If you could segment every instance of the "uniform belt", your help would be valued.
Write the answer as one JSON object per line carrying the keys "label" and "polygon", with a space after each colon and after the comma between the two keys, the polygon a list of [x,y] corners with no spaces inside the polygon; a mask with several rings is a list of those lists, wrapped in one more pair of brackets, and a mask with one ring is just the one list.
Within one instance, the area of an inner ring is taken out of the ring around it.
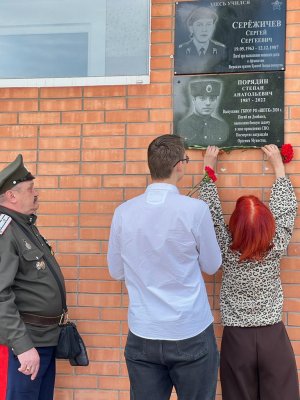
{"label": "uniform belt", "polygon": [[20,313],[20,315],[23,321],[28,324],[39,325],[45,326],[58,325],[61,321],[63,317],[63,314],[58,316],[53,317],[49,317],[43,316],[27,313]]}

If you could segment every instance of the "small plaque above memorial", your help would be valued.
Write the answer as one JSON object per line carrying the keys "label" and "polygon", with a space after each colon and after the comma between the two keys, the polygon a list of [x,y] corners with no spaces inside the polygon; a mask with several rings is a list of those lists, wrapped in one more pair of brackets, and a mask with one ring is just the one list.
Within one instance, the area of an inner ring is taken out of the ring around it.
{"label": "small plaque above memorial", "polygon": [[174,78],[174,133],[182,137],[187,148],[205,148],[210,145],[216,145],[221,148],[234,148],[261,147],[267,144],[275,144],[280,147],[284,142],[284,72],[265,72],[261,73],[227,74],[219,75],[183,76]]}
{"label": "small plaque above memorial", "polygon": [[286,12],[286,0],[225,0],[205,1],[192,1],[176,3],[175,28],[174,74],[190,74],[230,72],[285,70],[285,44]]}

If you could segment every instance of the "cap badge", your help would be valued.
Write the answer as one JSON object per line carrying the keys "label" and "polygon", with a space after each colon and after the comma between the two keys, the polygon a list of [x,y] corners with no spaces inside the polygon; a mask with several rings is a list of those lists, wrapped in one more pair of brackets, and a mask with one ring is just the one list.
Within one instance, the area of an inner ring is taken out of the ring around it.
{"label": "cap badge", "polygon": [[209,83],[206,87],[206,91],[207,93],[211,93],[212,91],[212,85],[210,84]]}

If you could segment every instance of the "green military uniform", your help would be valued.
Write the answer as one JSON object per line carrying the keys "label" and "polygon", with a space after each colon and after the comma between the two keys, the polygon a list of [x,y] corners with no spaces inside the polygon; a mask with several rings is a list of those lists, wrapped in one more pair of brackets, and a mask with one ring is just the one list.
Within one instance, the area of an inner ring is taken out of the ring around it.
{"label": "green military uniform", "polygon": [[[49,269],[49,264],[55,270],[64,289],[64,280],[57,262],[47,242],[40,234],[35,225],[36,215],[25,215],[0,205],[0,329],[0,343],[4,344],[13,349],[14,353],[18,355],[34,347],[53,346],[57,344],[59,333],[58,320],[63,311],[61,297],[57,282]],[[22,156],[20,154],[16,160],[0,173],[0,195],[19,183],[34,178],[26,169],[23,164]],[[53,319],[44,318],[41,323],[33,319],[41,317],[58,317]],[[23,319],[27,320],[30,316],[35,322],[25,323]],[[23,312],[27,315],[22,317]]]}

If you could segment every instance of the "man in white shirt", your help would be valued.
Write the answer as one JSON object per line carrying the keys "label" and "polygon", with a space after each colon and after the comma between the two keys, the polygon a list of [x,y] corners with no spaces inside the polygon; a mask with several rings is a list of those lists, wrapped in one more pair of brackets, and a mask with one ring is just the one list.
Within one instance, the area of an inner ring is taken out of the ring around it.
{"label": "man in white shirt", "polygon": [[128,317],[129,331],[125,350],[125,354],[131,389],[131,400],[168,400],[174,386],[179,400],[211,400],[215,398],[218,364],[218,353],[213,328],[213,319],[201,271],[213,275],[221,265],[221,256],[208,206],[203,201],[185,196],[180,194],[176,185],[184,175],[185,166],[189,159],[185,152],[182,139],[174,135],[163,135],[152,141],[148,148],[148,163],[153,183],[147,187],[145,193],[122,204],[115,211],[111,228],[108,253],[108,265],[111,276],[118,280],[124,280],[129,293],[129,304]]}

